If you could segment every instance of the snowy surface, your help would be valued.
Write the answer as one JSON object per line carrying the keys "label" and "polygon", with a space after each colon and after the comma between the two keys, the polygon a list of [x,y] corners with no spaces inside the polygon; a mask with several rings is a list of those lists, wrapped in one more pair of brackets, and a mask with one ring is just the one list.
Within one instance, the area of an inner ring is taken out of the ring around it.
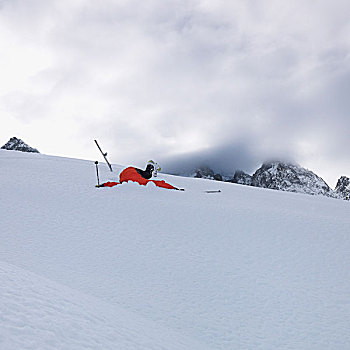
{"label": "snowy surface", "polygon": [[[0,150],[0,240],[0,349],[255,349],[342,350],[350,348],[350,203],[330,198],[275,191],[207,180],[161,175],[159,177],[178,187],[185,187],[185,192],[160,189],[151,184],[146,187],[130,183],[110,188],[96,188],[95,162]],[[116,180],[121,168],[114,164],[112,174],[104,164],[100,163],[101,180]],[[203,191],[219,189],[222,193],[208,194]]]}

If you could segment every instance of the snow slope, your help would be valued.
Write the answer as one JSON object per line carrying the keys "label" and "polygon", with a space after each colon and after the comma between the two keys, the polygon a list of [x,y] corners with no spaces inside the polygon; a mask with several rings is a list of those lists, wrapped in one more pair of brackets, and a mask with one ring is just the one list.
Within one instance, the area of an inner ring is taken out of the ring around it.
{"label": "snow slope", "polygon": [[[341,350],[350,348],[350,202],[318,196],[310,196],[198,179],[161,175],[167,181],[187,191],[183,192],[160,189],[151,184],[145,187],[130,183],[111,188],[96,188],[95,163],[87,161],[0,150],[0,240],[0,349],[255,349]],[[100,177],[105,180],[117,180],[118,170],[111,174],[105,165],[100,163]],[[203,191],[219,187],[223,192],[209,195]]]}
{"label": "snow slope", "polygon": [[203,346],[193,341],[185,340],[183,336],[162,328],[155,324],[123,309],[103,302],[97,298],[93,298],[14,266],[1,262],[0,267],[1,294],[0,307],[3,315],[0,319],[1,328],[0,349],[117,349],[183,349],[194,348]]}

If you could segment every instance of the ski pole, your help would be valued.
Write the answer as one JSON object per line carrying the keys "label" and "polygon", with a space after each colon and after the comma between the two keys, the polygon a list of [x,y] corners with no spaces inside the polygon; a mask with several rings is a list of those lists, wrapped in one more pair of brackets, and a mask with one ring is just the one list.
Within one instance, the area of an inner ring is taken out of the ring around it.
{"label": "ski pole", "polygon": [[95,161],[96,166],[97,180],[97,185],[100,186],[99,178],[98,165],[98,161]]}
{"label": "ski pole", "polygon": [[112,167],[107,158],[107,151],[105,154],[102,150],[97,141],[98,140],[94,140],[97,146],[104,158],[111,172],[113,172],[113,171]]}

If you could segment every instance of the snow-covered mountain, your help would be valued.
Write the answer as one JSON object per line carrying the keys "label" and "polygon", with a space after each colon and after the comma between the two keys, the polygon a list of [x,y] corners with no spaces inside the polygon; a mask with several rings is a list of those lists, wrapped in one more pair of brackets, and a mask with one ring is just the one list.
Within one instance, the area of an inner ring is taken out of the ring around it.
{"label": "snow-covered mountain", "polygon": [[288,163],[280,161],[276,161],[272,162],[265,162],[252,176],[240,170],[236,171],[233,177],[229,178],[219,174],[214,178],[214,171],[206,167],[205,176],[197,176],[201,174],[200,170],[191,174],[192,177],[201,177],[218,180],[223,179],[228,182],[244,185],[271,189],[283,191],[300,193],[312,195],[322,195],[334,198],[347,198],[348,193],[346,189],[348,184],[345,176],[338,181],[337,189],[333,191],[323,179],[311,171],[296,164]]}
{"label": "snow-covered mountain", "polygon": [[342,176],[338,181],[336,186],[335,191],[338,195],[341,198],[345,199],[350,200],[350,180],[348,177],[344,176]]}
{"label": "snow-covered mountain", "polygon": [[233,178],[226,180],[229,182],[245,185],[251,186],[252,184],[252,176],[240,170],[237,170],[235,173]]}
{"label": "snow-covered mountain", "polygon": [[209,179],[218,181],[222,181],[223,179],[221,174],[215,173],[214,172],[210,167],[206,166],[202,166],[192,171],[189,175],[189,177],[201,178],[205,179]]}
{"label": "snow-covered mountain", "polygon": [[40,153],[37,149],[33,148],[28,145],[23,141],[22,140],[15,137],[12,137],[6,144],[1,147],[1,149],[9,150],[13,150],[17,151],[35,153]]}
{"label": "snow-covered mountain", "polygon": [[[350,234],[349,202],[320,196],[311,196],[208,180],[172,176],[160,173],[158,177],[186,191],[176,191],[128,183],[111,188],[96,188],[96,171],[94,161],[88,161],[0,150],[0,350],[58,350],[114,349],[132,350],[216,350],[249,349],[272,350],[290,349],[307,350],[342,350],[350,348]],[[101,162],[99,166],[100,181],[117,180],[122,167],[113,164],[113,173]],[[216,189],[221,189],[221,193],[205,193]]]}
{"label": "snow-covered mountain", "polygon": [[302,193],[314,195],[322,195],[330,197],[337,198],[337,196],[334,191],[330,188],[324,180],[311,171],[295,164],[281,162],[277,161],[278,162],[268,162],[263,164],[252,176],[252,186],[291,192]]}

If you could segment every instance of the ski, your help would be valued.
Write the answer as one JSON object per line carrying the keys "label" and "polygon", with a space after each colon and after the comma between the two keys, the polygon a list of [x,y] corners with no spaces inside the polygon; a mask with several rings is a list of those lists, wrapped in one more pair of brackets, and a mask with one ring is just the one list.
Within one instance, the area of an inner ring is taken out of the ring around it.
{"label": "ski", "polygon": [[107,151],[105,154],[102,150],[97,141],[98,140],[94,140],[97,146],[104,158],[111,172],[113,172],[111,164],[109,162],[106,157],[107,157]]}

